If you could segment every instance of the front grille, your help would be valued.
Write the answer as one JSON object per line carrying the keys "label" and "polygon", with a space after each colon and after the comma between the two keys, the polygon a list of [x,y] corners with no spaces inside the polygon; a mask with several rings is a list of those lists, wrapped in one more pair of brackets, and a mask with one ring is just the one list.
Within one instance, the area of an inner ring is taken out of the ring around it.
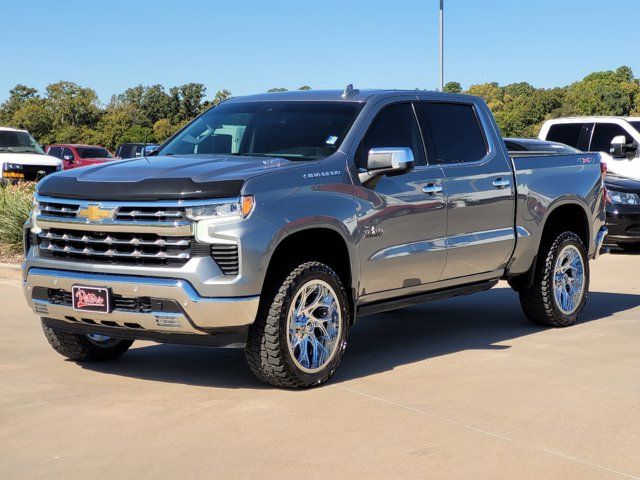
{"label": "front grille", "polygon": [[184,217],[184,211],[182,208],[164,207],[133,207],[128,206],[119,208],[115,216],[115,220],[123,222],[132,221],[160,221],[164,222],[182,220]]}
{"label": "front grille", "polygon": [[[184,208],[180,207],[140,206],[121,206],[116,209],[113,220],[121,223],[134,222],[177,222],[185,219]],[[53,201],[42,201],[40,204],[40,210],[42,214],[50,217],[61,218],[76,218],[81,208],[81,203],[61,203]]]}
{"label": "front grille", "polygon": [[49,166],[27,165],[23,165],[21,170],[24,175],[24,180],[33,181],[39,180],[47,175],[48,175],[57,171],[57,166]]}
{"label": "front grille", "polygon": [[39,250],[42,255],[69,260],[87,261],[112,264],[135,265],[179,266],[185,264],[192,256],[191,248],[192,242],[191,237],[184,237],[162,236],[155,234],[100,232],[59,229],[50,229],[39,232]]}
{"label": "front grille", "polygon": [[80,208],[80,205],[76,204],[59,203],[49,202],[42,202],[40,205],[40,211],[45,215],[53,217],[62,218],[75,218]]}
{"label": "front grille", "polygon": [[239,271],[239,263],[238,244],[211,244],[211,255],[214,260],[221,270],[226,275],[238,275]]}

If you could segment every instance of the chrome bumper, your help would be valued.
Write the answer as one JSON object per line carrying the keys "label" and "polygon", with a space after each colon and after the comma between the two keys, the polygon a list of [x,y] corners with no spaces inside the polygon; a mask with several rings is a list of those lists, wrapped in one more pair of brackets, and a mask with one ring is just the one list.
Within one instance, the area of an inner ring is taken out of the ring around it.
{"label": "chrome bumper", "polygon": [[[37,315],[72,323],[83,323],[89,325],[107,326],[125,330],[144,330],[165,333],[184,333],[205,335],[224,328],[246,327],[254,322],[259,302],[259,296],[245,297],[202,297],[187,281],[175,279],[87,273],[39,268],[31,268],[23,272],[23,290],[27,301]],[[159,311],[136,311],[115,309],[109,314],[75,311],[71,306],[52,303],[48,300],[33,298],[33,288],[38,287],[63,290],[71,293],[73,285],[80,285],[110,288],[112,294],[128,298],[148,297],[176,302],[180,307],[181,313],[170,313]]]}
{"label": "chrome bumper", "polygon": [[601,255],[603,247],[604,240],[608,233],[608,228],[604,226],[602,227],[601,227],[596,237],[595,244],[596,249],[594,255],[594,259],[596,259]]}

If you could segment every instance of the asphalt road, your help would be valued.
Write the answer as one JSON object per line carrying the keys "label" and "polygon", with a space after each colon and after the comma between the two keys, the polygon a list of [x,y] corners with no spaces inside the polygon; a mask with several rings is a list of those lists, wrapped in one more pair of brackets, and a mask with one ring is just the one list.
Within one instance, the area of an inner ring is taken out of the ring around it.
{"label": "asphalt road", "polygon": [[314,390],[290,392],[262,386],[245,367],[242,351],[137,343],[121,360],[112,363],[79,365],[59,357],[45,342],[38,320],[26,307],[17,279],[0,279],[0,479],[233,478],[491,478],[640,478],[640,256],[607,255],[592,264],[591,294],[581,322],[572,328],[549,330],[530,325],[522,315],[516,295],[503,284],[488,292],[366,318],[354,327],[342,366],[330,384]]}

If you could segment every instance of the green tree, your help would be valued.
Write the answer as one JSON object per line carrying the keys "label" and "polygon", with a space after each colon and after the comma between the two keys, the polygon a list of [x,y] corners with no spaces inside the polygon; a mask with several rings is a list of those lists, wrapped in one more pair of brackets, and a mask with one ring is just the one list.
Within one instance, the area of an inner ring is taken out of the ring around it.
{"label": "green tree", "polygon": [[308,85],[304,85],[300,87],[299,86],[298,90],[305,91],[311,90],[312,88]]}
{"label": "green tree", "polygon": [[287,88],[279,87],[275,87],[277,88],[272,88],[267,91],[267,93],[270,93],[285,92],[289,90]]}
{"label": "green tree", "polygon": [[453,81],[445,84],[444,87],[443,91],[447,93],[461,93],[463,90],[460,83],[458,82]]}
{"label": "green tree", "polygon": [[37,140],[43,144],[52,143],[55,139],[52,132],[53,120],[53,115],[43,99],[31,97],[18,110],[14,112],[9,123],[16,127],[28,130]]}
{"label": "green tree", "polygon": [[63,81],[49,85],[46,89],[46,101],[53,114],[54,131],[65,125],[84,126],[90,127],[95,126],[100,117],[101,111],[97,94],[93,89],[82,87],[72,82]]}
{"label": "green tree", "polygon": [[203,84],[195,83],[190,83],[176,87],[172,87],[169,92],[171,99],[171,108],[174,113],[172,121],[177,124],[186,120],[191,120],[200,113],[202,108],[204,99],[206,95],[206,88]]}
{"label": "green tree", "polygon": [[20,84],[19,84],[9,91],[9,98],[0,105],[0,123],[4,125],[12,125],[13,115],[29,101],[38,98],[38,93],[37,89]]}
{"label": "green tree", "polygon": [[155,141],[159,142],[159,143],[163,142],[180,129],[183,125],[178,125],[172,124],[168,119],[164,118],[157,121],[153,126],[153,130]]}
{"label": "green tree", "polygon": [[629,67],[623,66],[614,71],[605,71],[592,73],[586,76],[582,81],[574,83],[568,87],[562,110],[562,115],[610,115],[623,116],[630,115],[636,107],[636,100],[640,95],[640,84],[634,78],[633,73]]}

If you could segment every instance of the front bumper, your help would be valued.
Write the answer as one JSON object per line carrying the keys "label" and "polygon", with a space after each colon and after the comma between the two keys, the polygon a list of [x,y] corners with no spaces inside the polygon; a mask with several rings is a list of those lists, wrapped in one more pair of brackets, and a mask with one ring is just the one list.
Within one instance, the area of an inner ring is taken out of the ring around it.
{"label": "front bumper", "polygon": [[[112,336],[126,338],[144,338],[144,334],[135,336],[135,333],[182,334],[206,336],[232,330],[239,331],[246,328],[254,322],[258,310],[259,296],[243,297],[202,297],[186,280],[176,279],[90,273],[41,268],[30,268],[23,273],[23,290],[27,301],[38,316],[67,323],[70,327],[80,325],[87,329],[107,328]],[[73,285],[104,287],[111,289],[111,294],[127,300],[127,306],[138,305],[138,300],[144,299],[151,308],[119,308],[117,304],[111,313],[80,312],[73,309],[69,302],[61,301],[62,296],[59,292],[71,292]],[[58,292],[58,296],[49,297],[43,296],[43,292]],[[163,305],[172,305],[170,309],[162,308]]]}
{"label": "front bumper", "polygon": [[607,204],[607,217],[606,224],[609,230],[609,233],[606,239],[606,244],[629,243],[640,243],[640,206],[634,205],[619,205]]}

